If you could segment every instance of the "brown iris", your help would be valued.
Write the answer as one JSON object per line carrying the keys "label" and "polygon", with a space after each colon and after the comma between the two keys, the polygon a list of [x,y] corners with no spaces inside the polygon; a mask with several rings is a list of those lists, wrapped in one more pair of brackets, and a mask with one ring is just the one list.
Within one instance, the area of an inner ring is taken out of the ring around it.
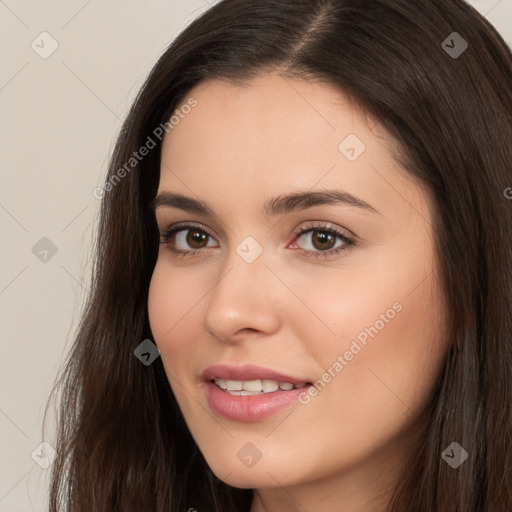
{"label": "brown iris", "polygon": [[186,237],[186,241],[189,246],[195,249],[199,249],[203,247],[201,244],[203,242],[207,242],[208,235],[205,233],[197,229],[189,229]]}
{"label": "brown iris", "polygon": [[332,234],[327,231],[322,231],[318,230],[313,232],[312,237],[313,246],[319,250],[328,250],[332,248],[332,242],[335,242],[335,238]]}

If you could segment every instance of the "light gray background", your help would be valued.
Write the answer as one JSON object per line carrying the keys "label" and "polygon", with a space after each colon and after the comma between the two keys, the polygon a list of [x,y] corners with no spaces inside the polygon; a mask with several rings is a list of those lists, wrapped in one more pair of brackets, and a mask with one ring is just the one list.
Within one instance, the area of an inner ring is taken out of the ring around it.
{"label": "light gray background", "polygon": [[[115,138],[129,107],[148,72],[172,39],[191,21],[213,3],[205,0],[78,0],[44,1],[0,0],[0,46],[2,53],[0,76],[1,155],[0,224],[2,239],[0,286],[1,336],[0,377],[0,512],[45,511],[49,470],[41,467],[50,452],[43,455],[37,448],[43,440],[41,429],[44,407],[58,370],[71,345],[88,286],[91,263],[91,250],[99,203],[92,191],[102,183]],[[512,40],[512,0],[472,0],[472,4],[499,30],[511,46]],[[45,236],[58,248],[56,254],[40,252],[37,258],[32,249]],[[48,32],[58,43],[58,49],[45,60],[31,47],[32,41],[40,54],[51,49],[51,40],[41,32]],[[44,440],[52,444],[54,425],[50,422]],[[464,27],[454,27],[454,31],[464,33]]]}

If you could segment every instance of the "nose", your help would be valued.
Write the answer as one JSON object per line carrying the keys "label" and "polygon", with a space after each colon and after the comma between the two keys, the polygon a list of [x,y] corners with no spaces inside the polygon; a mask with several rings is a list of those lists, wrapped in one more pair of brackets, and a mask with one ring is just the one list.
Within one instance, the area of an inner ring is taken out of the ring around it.
{"label": "nose", "polygon": [[252,336],[259,334],[269,335],[277,331],[280,325],[279,288],[280,283],[273,272],[267,267],[267,261],[264,251],[255,261],[248,263],[233,249],[222,268],[218,280],[210,294],[204,321],[205,329],[222,342],[238,341],[246,337],[252,332]]}

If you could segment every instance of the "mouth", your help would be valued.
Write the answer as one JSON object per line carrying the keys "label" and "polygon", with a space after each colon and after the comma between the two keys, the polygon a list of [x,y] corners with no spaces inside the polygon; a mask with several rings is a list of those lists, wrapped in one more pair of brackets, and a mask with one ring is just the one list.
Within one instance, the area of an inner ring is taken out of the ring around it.
{"label": "mouth", "polygon": [[205,384],[206,397],[212,412],[229,420],[248,422],[263,420],[285,409],[300,404],[299,396],[306,391],[313,384],[309,380],[290,376],[267,368],[252,365],[238,366],[215,365],[204,371],[201,378]]}
{"label": "mouth", "polygon": [[266,379],[247,380],[243,381],[239,380],[231,380],[216,378],[214,378],[209,381],[214,384],[223,391],[231,395],[243,396],[264,395],[274,393],[278,391],[290,391],[296,389],[301,389],[312,383],[306,382],[302,382],[295,384],[291,382]]}

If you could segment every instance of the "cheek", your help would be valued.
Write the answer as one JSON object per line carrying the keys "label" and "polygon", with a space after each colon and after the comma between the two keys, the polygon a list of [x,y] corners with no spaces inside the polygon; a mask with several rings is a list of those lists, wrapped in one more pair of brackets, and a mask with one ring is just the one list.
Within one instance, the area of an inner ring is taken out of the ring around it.
{"label": "cheek", "polygon": [[[170,355],[179,355],[185,351],[193,349],[194,345],[186,338],[191,336],[193,328],[197,323],[194,319],[195,307],[201,300],[201,289],[196,280],[185,272],[172,270],[166,267],[165,263],[159,260],[155,268],[149,287],[148,307],[149,321],[154,340],[161,352],[163,362],[166,370],[170,370],[170,364],[177,359]],[[185,327],[188,334],[185,336],[183,331]]]}
{"label": "cheek", "polygon": [[366,440],[367,446],[376,446],[396,436],[415,420],[425,407],[431,397],[445,357],[448,345],[443,338],[444,322],[441,296],[433,291],[427,280],[412,293],[405,289],[401,292],[395,289],[393,293],[378,290],[365,301],[361,298],[344,307],[342,316],[345,320],[345,325],[336,345],[330,345],[330,360],[323,358],[324,368],[330,381],[315,399],[319,401],[317,421],[322,424],[342,425],[347,438]]}
{"label": "cheek", "polygon": [[[375,263],[362,266],[363,271],[356,270],[321,288],[311,289],[311,274],[302,281],[298,290],[325,325],[311,316],[295,319],[300,327],[295,333],[296,339],[301,339],[307,344],[309,353],[318,363],[318,394],[310,401],[317,403],[317,425],[343,425],[349,438],[366,438],[395,433],[422,411],[432,394],[449,346],[444,336],[447,319],[443,296],[434,272],[429,275],[432,266],[428,247],[414,255],[404,249],[401,256],[395,253],[387,257],[382,251]],[[317,282],[327,282],[319,278]]]}
{"label": "cheek", "polygon": [[172,328],[173,322],[173,317],[177,304],[177,298],[172,286],[169,286],[168,279],[165,279],[165,275],[161,270],[161,266],[158,261],[152,276],[149,288],[148,301],[148,310],[150,326],[154,337],[157,344],[161,343],[167,331]]}

